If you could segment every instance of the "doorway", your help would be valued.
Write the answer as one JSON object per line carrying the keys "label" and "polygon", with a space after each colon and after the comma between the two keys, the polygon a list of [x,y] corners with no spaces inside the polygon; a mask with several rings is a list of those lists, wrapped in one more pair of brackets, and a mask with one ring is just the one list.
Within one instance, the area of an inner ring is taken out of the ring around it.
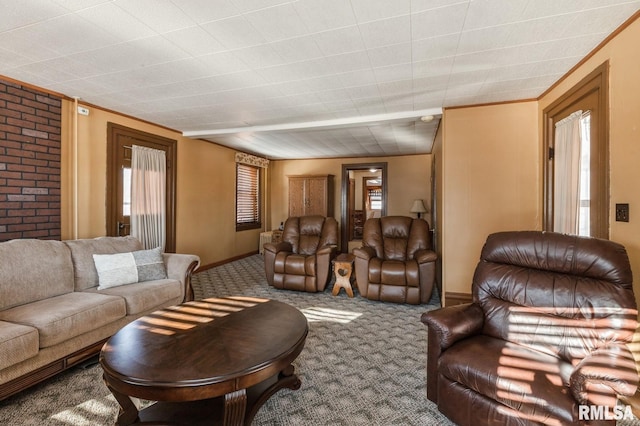
{"label": "doorway", "polygon": [[167,163],[166,168],[167,179],[166,186],[166,252],[175,252],[175,241],[176,169],[177,141],[136,130],[112,123],[107,123],[107,225],[106,236],[125,236],[130,234],[130,188],[131,166],[131,145],[136,145],[164,151]]}
{"label": "doorway", "polygon": [[342,164],[341,217],[341,252],[350,252],[349,245],[353,245],[362,240],[362,234],[364,223],[368,217],[379,217],[386,216],[387,212],[387,162],[377,163]]}
{"label": "doorway", "polygon": [[579,160],[574,179],[577,183],[571,195],[576,199],[574,211],[569,213],[575,215],[576,229],[564,232],[607,239],[609,235],[609,195],[608,126],[608,63],[604,63],[543,111],[544,119],[545,168],[544,229],[550,231],[562,229],[558,223],[560,217],[557,204],[563,197],[558,194],[567,189],[561,186],[568,179],[561,179],[559,172],[564,171],[559,160],[560,148],[556,139],[556,127],[574,116],[581,135],[580,139]]}

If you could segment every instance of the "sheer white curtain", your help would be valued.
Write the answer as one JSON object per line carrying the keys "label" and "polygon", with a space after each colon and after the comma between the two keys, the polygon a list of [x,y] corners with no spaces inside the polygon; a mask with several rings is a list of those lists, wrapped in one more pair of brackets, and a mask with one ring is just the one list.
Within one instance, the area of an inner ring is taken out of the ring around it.
{"label": "sheer white curtain", "polygon": [[166,157],[164,151],[133,145],[132,150],[131,189],[131,234],[141,241],[145,249],[160,247],[164,250],[166,239]]}
{"label": "sheer white curtain", "polygon": [[580,167],[581,145],[581,129],[580,122],[582,115],[582,111],[577,111],[555,124],[554,173],[554,202],[553,206],[554,216],[554,231],[569,234],[578,234],[579,226]]}

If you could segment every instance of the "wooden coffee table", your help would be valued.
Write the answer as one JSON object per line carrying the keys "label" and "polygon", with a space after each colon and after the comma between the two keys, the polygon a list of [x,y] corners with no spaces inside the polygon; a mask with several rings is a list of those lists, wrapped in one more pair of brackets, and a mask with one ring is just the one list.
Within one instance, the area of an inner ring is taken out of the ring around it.
{"label": "wooden coffee table", "polygon": [[[302,385],[291,364],[303,349],[308,331],[307,320],[299,310],[281,302],[265,299],[245,297],[203,299],[160,310],[130,323],[108,340],[100,353],[100,363],[103,369],[105,382],[121,407],[117,421],[118,425],[141,423],[196,425],[204,424],[249,425],[258,410],[274,393],[285,387],[296,390]],[[131,397],[159,402],[139,411]]]}

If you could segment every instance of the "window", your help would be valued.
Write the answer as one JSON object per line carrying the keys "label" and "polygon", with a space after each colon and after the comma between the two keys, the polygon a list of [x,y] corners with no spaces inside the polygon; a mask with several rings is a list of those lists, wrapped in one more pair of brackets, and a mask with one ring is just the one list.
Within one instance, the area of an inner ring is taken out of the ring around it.
{"label": "window", "polygon": [[236,231],[261,228],[260,207],[260,168],[244,164],[237,163],[236,176]]}
{"label": "window", "polygon": [[573,233],[606,239],[609,235],[609,145],[608,138],[609,132],[608,121],[608,63],[605,62],[544,110],[543,131],[546,157],[544,175],[544,230],[555,231],[554,217],[555,209],[554,202],[556,192],[562,190],[561,181],[555,174],[556,154],[555,128],[557,123],[577,111],[584,112],[580,120],[581,161],[579,167],[580,172],[578,202],[579,228]]}

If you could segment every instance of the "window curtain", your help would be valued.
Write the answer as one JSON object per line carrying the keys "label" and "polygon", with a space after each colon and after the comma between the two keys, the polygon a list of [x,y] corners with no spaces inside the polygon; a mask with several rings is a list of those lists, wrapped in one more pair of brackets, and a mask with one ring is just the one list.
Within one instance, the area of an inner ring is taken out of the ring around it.
{"label": "window curtain", "polygon": [[578,234],[579,226],[580,167],[581,145],[581,127],[580,122],[583,111],[577,111],[555,124],[554,171],[554,202],[553,207],[554,231],[569,234]]}
{"label": "window curtain", "polygon": [[161,247],[164,252],[166,240],[166,157],[164,151],[133,145],[132,150],[131,187],[131,234],[141,241],[145,249]]}

